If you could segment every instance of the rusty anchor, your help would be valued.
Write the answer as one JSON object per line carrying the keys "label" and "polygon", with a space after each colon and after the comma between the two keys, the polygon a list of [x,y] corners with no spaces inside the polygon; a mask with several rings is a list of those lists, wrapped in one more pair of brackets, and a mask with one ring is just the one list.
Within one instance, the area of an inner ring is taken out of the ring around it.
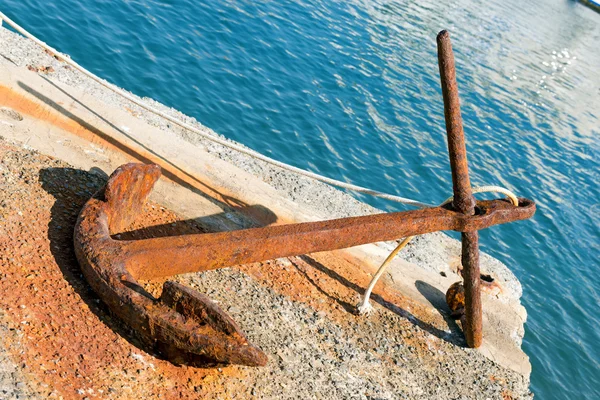
{"label": "rusty anchor", "polygon": [[438,36],[439,61],[444,99],[449,152],[454,190],[454,201],[444,206],[409,211],[345,218],[326,221],[273,226],[233,231],[154,238],[141,240],[117,240],[110,236],[124,231],[137,217],[161,172],[158,165],[127,164],[120,167],[111,175],[105,187],[84,205],[75,227],[74,238],[75,252],[85,277],[93,289],[115,314],[135,330],[144,341],[176,364],[204,365],[226,363],[259,366],[267,364],[267,357],[260,349],[250,343],[235,322],[209,298],[175,282],[167,281],[159,298],[155,298],[144,290],[137,281],[208,270],[284,257],[337,249],[445,230],[454,230],[462,233],[462,257],[465,280],[465,333],[469,347],[478,347],[481,343],[481,305],[479,288],[478,239],[477,231],[491,226],[531,218],[535,212],[535,202],[520,197],[518,207],[504,199],[476,201],[471,194],[452,52],[448,33],[443,30]]}

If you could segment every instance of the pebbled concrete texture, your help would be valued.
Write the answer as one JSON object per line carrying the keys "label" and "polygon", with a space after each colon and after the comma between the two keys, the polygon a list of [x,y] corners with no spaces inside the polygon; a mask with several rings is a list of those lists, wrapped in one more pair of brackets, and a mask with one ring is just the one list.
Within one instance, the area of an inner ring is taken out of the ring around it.
{"label": "pebbled concrete texture", "polygon": [[[175,366],[139,342],[127,326],[114,317],[83,278],[72,249],[72,229],[82,204],[107,181],[103,174],[82,170],[33,150],[0,140],[0,198],[12,200],[0,202],[0,245],[4,250],[0,257],[0,310],[0,334],[0,398],[106,398],[110,399],[191,398],[224,399],[232,398],[295,399],[315,398],[440,399],[456,398],[529,399],[528,378],[488,359],[479,351],[465,348],[460,330],[453,322],[429,313],[427,308],[397,292],[392,285],[380,285],[373,299],[379,311],[367,319],[352,313],[356,299],[371,277],[354,265],[330,253],[320,253],[168,278],[207,295],[235,319],[251,342],[259,346],[269,357],[266,367],[225,366],[218,368],[196,368]],[[156,236],[205,232],[194,220],[185,220],[156,203],[149,203],[124,237],[131,241]],[[163,280],[141,282],[152,295],[159,296]],[[427,282],[419,282],[420,289],[436,292]]]}
{"label": "pebbled concrete texture", "polygon": [[27,399],[32,395],[30,387],[29,380],[22,371],[22,365],[18,365],[12,357],[10,346],[17,347],[20,345],[19,338],[20,333],[14,330],[9,328],[9,318],[3,310],[0,310],[0,399]]}
{"label": "pebbled concrete texture", "polygon": [[[194,220],[205,230],[225,230],[276,223],[310,221],[381,212],[332,187],[282,170],[198,137],[134,105],[99,85],[43,51],[33,43],[0,27],[0,135],[26,151],[35,150],[65,161],[77,168],[102,176],[109,174],[120,164],[133,161],[155,162],[162,166],[165,175],[151,199],[183,218]],[[526,312],[519,301],[522,291],[520,283],[505,265],[482,253],[482,271],[494,275],[504,288],[502,294],[484,296],[485,345],[479,350],[466,350],[444,341],[452,355],[452,361],[467,368],[479,369],[482,374],[490,367],[517,371],[507,373],[505,379],[518,385],[516,398],[526,396],[530,366],[527,356],[520,349]],[[444,290],[460,278],[456,272],[460,243],[441,232],[418,237],[397,258],[376,290],[381,286],[412,300],[424,319],[434,319],[451,333],[443,297]],[[393,247],[394,243],[379,243],[333,253],[337,258],[349,263],[363,275],[362,288],[366,287],[369,278]],[[290,367],[303,350],[316,337],[309,328],[312,322],[294,321],[295,329],[301,329],[300,346],[293,342],[293,348],[279,357],[284,369]],[[372,318],[342,317],[360,327],[386,325],[387,303],[376,303],[377,316]],[[218,135],[191,118],[150,99],[143,99],[154,107],[213,135]],[[320,389],[332,397],[349,397],[360,392],[335,391],[331,387],[333,376],[332,381],[320,384]],[[239,277],[239,272],[217,271],[215,277],[217,283],[239,279],[245,283],[249,278]],[[449,398],[451,392],[434,392],[406,391],[408,397]],[[411,367],[422,388],[436,381],[434,375],[421,376],[417,361]],[[423,328],[404,315],[396,328],[423,332]],[[330,328],[355,344],[353,336],[362,337],[356,328],[339,331],[339,326]],[[315,379],[315,368],[310,371],[290,376],[289,385],[298,379]],[[12,396],[18,396],[17,381],[26,384],[26,378],[9,378]],[[377,336],[387,343],[403,343],[407,338],[383,335]],[[301,356],[310,366],[319,353],[315,351]],[[281,301],[255,288],[266,303]],[[293,300],[291,313],[312,313],[311,308],[301,311]],[[278,390],[262,391],[263,398],[274,398]],[[0,365],[10,365],[10,360],[0,350]],[[399,372],[386,364],[384,373],[390,376]],[[278,296],[289,303],[290,294],[280,290]],[[385,385],[374,383],[374,397]],[[229,311],[237,318],[245,318],[235,308]],[[359,291],[346,304],[357,303]],[[418,337],[422,346],[428,339],[426,334]],[[251,275],[249,282],[260,279],[258,274]],[[272,290],[274,284],[264,281],[263,285]],[[266,319],[276,318],[271,314],[259,314]],[[490,393],[490,398],[500,398],[498,392]],[[448,372],[437,371],[447,380]],[[386,398],[394,392],[388,390],[382,398]],[[240,301],[251,308],[253,302]],[[277,316],[277,324],[287,324]],[[331,333],[334,342],[342,340]],[[302,386],[301,393],[312,386]],[[262,325],[257,318],[250,322]],[[481,380],[482,388],[489,384]],[[413,328],[403,327],[406,322]]]}

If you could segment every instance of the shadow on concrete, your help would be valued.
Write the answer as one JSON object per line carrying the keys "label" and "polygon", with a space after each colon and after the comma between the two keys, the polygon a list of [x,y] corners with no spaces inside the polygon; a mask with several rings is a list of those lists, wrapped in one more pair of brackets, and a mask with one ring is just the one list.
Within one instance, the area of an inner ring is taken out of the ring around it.
{"label": "shadow on concrete", "polygon": [[[48,97],[22,82],[17,82],[21,88],[64,116],[132,158],[144,163],[158,163],[161,167],[163,176],[212,202],[224,211],[234,211],[242,214],[246,211],[259,211],[247,208],[248,204],[236,198],[225,194],[178,167],[137,140],[70,94],[45,77],[41,77],[58,90],[80,105],[92,114],[142,148],[146,155],[120,142],[101,130],[82,119]],[[264,215],[259,213],[246,214],[259,225],[267,225],[274,214],[270,212]],[[212,192],[223,200],[221,201],[206,193],[206,191]],[[187,179],[181,179],[182,174]],[[154,160],[148,158],[153,156]]]}
{"label": "shadow on concrete", "polygon": [[[440,329],[418,318],[408,311],[388,301],[381,296],[373,293],[369,299],[390,311],[408,320],[415,325],[429,333],[445,341],[458,346],[464,347],[466,344],[459,329],[455,321],[448,316],[441,312],[451,331],[450,333]],[[316,260],[305,254],[299,258],[312,267],[334,279],[340,283],[358,293],[362,296],[367,290],[337,273]],[[321,292],[341,305],[344,309],[350,313],[357,314],[356,304],[350,304],[328,294],[313,280],[308,277],[306,273],[294,265],[309,281],[313,285]],[[422,289],[426,285],[430,287],[426,291],[429,295],[434,296],[434,290],[438,291],[440,296],[444,294],[432,286],[419,280]]]}
{"label": "shadow on concrete", "polygon": [[[183,235],[209,233],[215,231],[209,228],[216,225],[213,221],[216,219],[228,219],[227,213],[219,213],[221,214],[212,215],[195,219],[180,221],[173,223],[155,225],[138,229],[128,230],[111,236],[118,240],[139,240],[143,239]],[[248,214],[259,213],[264,216],[272,215],[270,220],[264,220],[268,223],[272,223],[277,220],[276,216],[267,208],[261,205],[253,205],[235,209]]]}
{"label": "shadow on concrete", "polygon": [[71,168],[47,168],[41,170],[39,176],[43,189],[56,199],[51,209],[51,218],[48,228],[48,237],[52,254],[65,279],[98,318],[112,330],[136,347],[153,355],[159,357],[152,349],[148,349],[129,327],[119,321],[117,317],[112,316],[107,306],[102,302],[86,281],[79,266],[74,252],[73,241],[73,231],[79,212],[86,201],[106,183],[106,176],[99,174]]}
{"label": "shadow on concrete", "polygon": [[[338,303],[347,313],[356,314],[356,305],[351,304],[331,295],[326,291],[292,260],[292,265],[293,265],[299,273],[321,293],[330,299]],[[358,286],[354,284],[334,271],[326,267],[321,263],[308,256],[309,255],[299,256],[302,261],[314,268],[322,272],[346,286],[356,290],[355,288],[347,285],[355,285],[358,289]]]}
{"label": "shadow on concrete", "polygon": [[455,319],[450,316],[451,311],[446,302],[445,294],[435,287],[426,282],[420,280],[416,280],[415,285],[417,289],[430,303],[440,314],[444,319],[452,335],[455,339],[452,343],[466,348],[466,342],[463,334]]}
{"label": "shadow on concrete", "polygon": [[[51,211],[51,218],[48,228],[48,237],[52,254],[65,279],[98,318],[112,330],[128,341],[132,345],[160,359],[167,360],[156,349],[149,346],[130,328],[117,317],[112,315],[109,308],[104,304],[90,286],[83,275],[76,258],[73,245],[73,234],[78,215],[85,203],[100,189],[105,185],[108,176],[98,169],[89,172],[72,168],[45,168],[40,171],[39,178],[43,189],[55,198]],[[129,231],[121,234],[132,239],[141,239],[145,237],[167,236],[173,234],[201,233],[205,230],[198,226],[203,221],[199,220],[189,220]],[[197,367],[213,367],[215,363],[208,363],[199,366],[196,360],[193,365]],[[144,295],[154,298],[142,288],[137,286],[134,290],[142,289]]]}

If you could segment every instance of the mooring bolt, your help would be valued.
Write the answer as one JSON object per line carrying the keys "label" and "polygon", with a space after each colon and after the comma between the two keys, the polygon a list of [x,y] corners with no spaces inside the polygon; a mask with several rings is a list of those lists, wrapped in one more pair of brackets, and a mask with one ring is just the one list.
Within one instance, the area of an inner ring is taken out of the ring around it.
{"label": "mooring bolt", "polygon": [[205,296],[174,282],[167,281],[159,298],[153,297],[136,281],[152,279],[322,251],[341,249],[374,242],[387,241],[443,230],[454,230],[462,233],[462,256],[465,280],[466,314],[465,332],[470,348],[481,345],[481,304],[479,290],[478,229],[532,217],[536,209],[534,201],[520,198],[516,207],[506,199],[475,201],[471,193],[452,53],[447,32],[441,32],[438,38],[439,58],[455,199],[452,205],[400,212],[345,218],[325,221],[272,226],[234,231],[164,237],[139,240],[118,240],[111,236],[123,232],[137,217],[160,174],[160,167],[156,165],[128,164],[119,167],[110,177],[105,187],[84,205],[75,227],[74,238],[75,253],[86,279],[98,295],[111,310],[137,332],[143,340],[176,364],[205,365],[212,363],[230,363],[258,366],[267,364],[267,356],[258,348],[250,344],[235,322],[213,302]]}

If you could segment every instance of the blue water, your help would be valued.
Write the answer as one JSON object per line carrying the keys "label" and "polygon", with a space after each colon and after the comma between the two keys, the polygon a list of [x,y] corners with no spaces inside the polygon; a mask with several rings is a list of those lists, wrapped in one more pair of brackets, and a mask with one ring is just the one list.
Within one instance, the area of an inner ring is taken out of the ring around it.
{"label": "blue water", "polygon": [[[443,28],[451,30],[456,56],[473,184],[500,184],[537,201],[539,208],[534,220],[492,228],[482,233],[482,248],[509,265],[524,285],[523,301],[529,313],[523,347],[532,360],[532,390],[541,399],[600,399],[600,297],[598,288],[600,274],[600,14],[572,0],[494,0],[483,2],[471,0],[262,1],[122,0],[2,0],[1,9],[31,31],[99,75],[139,95],[151,97],[195,117],[218,132],[283,161],[336,178],[433,203],[443,201],[451,191],[434,35]],[[366,197],[365,201],[385,209],[396,209],[400,206]]]}

